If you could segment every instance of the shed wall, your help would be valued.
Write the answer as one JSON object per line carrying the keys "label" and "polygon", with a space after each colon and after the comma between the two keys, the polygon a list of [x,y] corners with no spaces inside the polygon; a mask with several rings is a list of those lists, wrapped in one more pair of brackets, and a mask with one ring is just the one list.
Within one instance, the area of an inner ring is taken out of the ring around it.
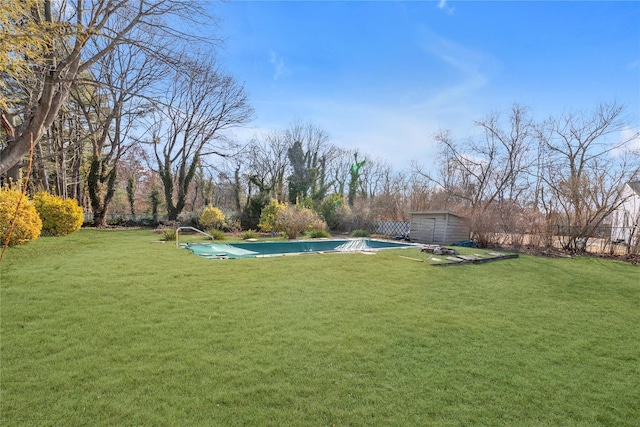
{"label": "shed wall", "polygon": [[420,243],[448,245],[457,242],[469,239],[469,229],[463,219],[455,215],[447,213],[411,213],[410,239]]}

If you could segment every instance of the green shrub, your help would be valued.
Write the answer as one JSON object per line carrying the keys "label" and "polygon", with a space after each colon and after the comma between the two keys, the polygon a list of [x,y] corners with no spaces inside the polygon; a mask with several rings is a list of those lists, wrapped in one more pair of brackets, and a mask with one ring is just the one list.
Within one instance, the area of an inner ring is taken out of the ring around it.
{"label": "green shrub", "polygon": [[[7,188],[0,188],[0,244],[3,245],[8,241],[9,246],[25,243],[38,238],[42,228],[42,222],[34,206],[26,197],[22,198],[21,192]],[[9,236],[10,226],[19,203],[20,205],[10,237]]]}
{"label": "green shrub", "polygon": [[369,237],[370,235],[371,234],[367,231],[362,229],[356,229],[358,230],[354,230],[351,234],[352,237]]}
{"label": "green shrub", "polygon": [[160,239],[160,240],[165,241],[175,241],[176,239],[176,233],[177,233],[176,229],[172,228],[167,228],[162,230],[162,235]]}
{"label": "green shrub", "polygon": [[34,195],[34,205],[42,222],[42,233],[51,236],[64,236],[75,232],[81,228],[83,221],[83,211],[75,199],[64,199],[58,196],[51,195],[44,191],[40,191]]}
{"label": "green shrub", "polygon": [[226,236],[224,232],[221,230],[214,228],[212,229],[207,230],[207,233],[213,237],[213,240],[225,240]]}
{"label": "green shrub", "polygon": [[258,233],[254,230],[249,230],[245,232],[244,232],[242,236],[242,239],[246,240],[249,239],[254,239],[259,237]]}
{"label": "green shrub", "polygon": [[270,232],[275,230],[276,226],[276,221],[278,213],[279,212],[288,206],[284,203],[280,203],[275,199],[271,199],[271,201],[262,209],[260,217],[260,221],[258,225],[261,231],[266,232]]}
{"label": "green shrub", "polygon": [[240,217],[242,229],[255,229],[259,227],[261,213],[265,206],[269,205],[269,197],[268,192],[260,191],[259,193],[251,197],[242,211],[241,217]]}
{"label": "green shrub", "polygon": [[335,230],[339,228],[341,216],[344,216],[344,211],[349,208],[345,206],[343,195],[333,194],[325,198],[321,203],[318,210],[320,215],[327,224],[330,229]]}
{"label": "green shrub", "polygon": [[331,237],[330,233],[327,230],[327,223],[320,218],[316,216],[316,217],[311,223],[308,228],[309,233],[309,237],[314,238],[324,238]]}
{"label": "green shrub", "polygon": [[327,238],[331,237],[331,235],[328,231],[324,230],[312,230],[309,234],[310,238]]}
{"label": "green shrub", "polygon": [[204,229],[215,229],[220,230],[224,224],[225,216],[222,211],[218,208],[210,206],[205,208],[199,216],[198,221],[199,226]]}

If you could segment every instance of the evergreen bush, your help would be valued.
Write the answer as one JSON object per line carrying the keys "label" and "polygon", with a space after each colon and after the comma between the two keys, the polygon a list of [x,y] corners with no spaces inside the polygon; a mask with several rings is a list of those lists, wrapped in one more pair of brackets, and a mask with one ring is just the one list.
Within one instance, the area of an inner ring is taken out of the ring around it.
{"label": "evergreen bush", "polygon": [[242,236],[242,239],[246,240],[249,239],[255,239],[259,237],[258,233],[254,230],[249,230],[245,232],[244,232]]}
{"label": "evergreen bush", "polygon": [[42,234],[52,236],[64,236],[75,232],[81,228],[83,221],[83,211],[75,199],[64,199],[58,196],[51,195],[44,191],[40,191],[34,195],[34,206],[42,222]]}
{"label": "evergreen bush", "polygon": [[362,229],[356,229],[358,230],[354,230],[351,234],[352,237],[369,237],[370,235],[371,234],[367,231]]}
{"label": "evergreen bush", "polygon": [[308,228],[309,232],[309,238],[326,238],[331,237],[330,233],[327,230],[327,223],[320,218],[316,216],[316,217],[311,223]]}
{"label": "evergreen bush", "polygon": [[[26,197],[22,198],[21,192],[7,188],[0,188],[0,245],[7,243],[11,246],[24,243],[38,238],[42,228],[42,222],[34,206]],[[15,220],[13,228],[9,237],[10,226],[19,203],[20,205]]]}
{"label": "evergreen bush", "polygon": [[309,237],[312,238],[329,238],[332,236],[331,235],[328,231],[324,230],[313,230],[309,233]]}
{"label": "evergreen bush", "polygon": [[345,205],[343,196],[336,194],[332,194],[324,199],[320,204],[318,210],[319,215],[323,218],[330,230],[339,230],[341,218],[345,216],[348,210],[348,206]]}

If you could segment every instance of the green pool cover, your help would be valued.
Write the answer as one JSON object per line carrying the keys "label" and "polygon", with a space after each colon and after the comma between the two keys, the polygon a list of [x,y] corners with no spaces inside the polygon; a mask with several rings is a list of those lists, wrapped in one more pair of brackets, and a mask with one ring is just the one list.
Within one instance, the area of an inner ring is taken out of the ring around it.
{"label": "green pool cover", "polygon": [[197,243],[187,244],[185,247],[197,255],[210,259],[248,258],[257,257],[278,256],[290,254],[334,252],[373,251],[383,249],[396,249],[414,247],[419,245],[405,242],[395,242],[373,239],[338,239],[334,240],[306,241],[268,242],[244,242],[228,244],[214,243]]}

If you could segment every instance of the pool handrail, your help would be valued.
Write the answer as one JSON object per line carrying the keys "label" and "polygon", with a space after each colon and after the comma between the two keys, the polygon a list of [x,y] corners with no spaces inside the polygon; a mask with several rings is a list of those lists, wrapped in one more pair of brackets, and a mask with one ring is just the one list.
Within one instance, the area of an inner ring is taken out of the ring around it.
{"label": "pool handrail", "polygon": [[181,226],[176,229],[176,247],[179,248],[179,231],[184,229],[188,229],[194,231],[195,231],[208,237],[212,240],[212,241],[216,239],[211,235],[203,231],[193,227],[189,226]]}

